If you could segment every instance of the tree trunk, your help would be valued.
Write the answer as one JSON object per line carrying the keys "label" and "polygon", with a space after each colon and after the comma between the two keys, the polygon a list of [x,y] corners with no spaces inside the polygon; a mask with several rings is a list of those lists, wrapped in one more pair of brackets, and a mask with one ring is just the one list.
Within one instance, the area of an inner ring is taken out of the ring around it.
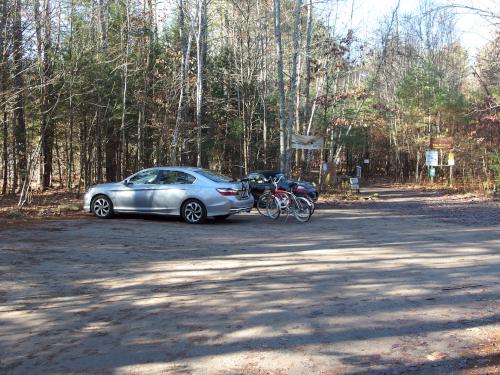
{"label": "tree trunk", "polygon": [[[106,149],[106,138],[107,134],[106,123],[104,117],[106,110],[103,114],[102,103],[105,102],[104,91],[104,83],[102,79],[99,79],[96,86],[98,101],[98,105],[96,111],[94,131],[95,145],[95,157],[93,165],[95,172],[95,180],[99,183],[103,183],[103,161],[105,160],[103,154],[103,142]],[[108,46],[108,38],[106,20],[106,0],[98,0],[98,6],[97,13],[99,25],[100,41],[98,56],[98,61],[103,65],[106,58],[105,54]],[[89,168],[92,168],[89,162]]]}
{"label": "tree trunk", "polygon": [[21,0],[15,0],[14,16],[13,23],[13,53],[14,71],[15,75],[14,80],[15,95],[14,112],[15,121],[14,134],[14,145],[16,162],[15,163],[17,168],[14,169],[13,188],[14,192],[18,187],[18,181],[24,181],[27,174],[27,150],[26,131],[24,107],[24,68],[23,59],[24,55],[23,42],[23,32],[21,16]]}
{"label": "tree trunk", "polygon": [[[5,37],[6,35],[5,30],[7,15],[7,0],[1,0],[0,30],[0,95],[4,95],[7,88],[7,68],[6,66],[7,60],[5,44]],[[6,104],[2,102],[2,114],[3,118],[2,123],[2,136],[3,140],[2,149],[2,163],[3,167],[2,180],[2,195],[7,194],[8,182],[8,136],[7,111]]]}
{"label": "tree trunk", "polygon": [[146,59],[143,70],[143,96],[141,104],[143,140],[143,152],[142,165],[149,167],[153,162],[153,146],[154,142],[151,133],[152,130],[150,125],[152,116],[150,112],[149,97],[150,89],[152,80],[151,77],[153,69],[154,59],[153,36],[153,13],[152,0],[144,1],[144,16],[146,20],[143,32],[144,32],[146,49]]}
{"label": "tree trunk", "polygon": [[[306,36],[305,55],[305,80],[304,93],[305,99],[304,118],[306,122],[309,118],[311,104],[310,103],[310,94],[311,72],[311,45],[312,23],[312,9],[313,7],[312,0],[309,0],[308,10],[307,17]],[[307,121],[304,125],[304,130],[307,123]]]}
{"label": "tree trunk", "polygon": [[[305,53],[305,81],[304,92],[305,100],[303,114],[302,134],[306,133],[306,128],[310,128],[310,124],[308,127],[308,122],[311,123],[312,119],[309,119],[311,111],[310,93],[311,75],[311,46],[312,24],[312,13],[313,5],[312,0],[309,0],[307,16],[306,34]],[[304,170],[308,173],[309,162],[311,151],[307,151],[307,163],[304,163],[306,150],[301,150],[301,160]],[[321,170],[321,164],[320,166],[320,172]]]}
{"label": "tree trunk", "polygon": [[2,187],[2,195],[5,195],[7,193],[8,181],[8,134],[7,117],[7,113],[4,109],[3,115],[2,128],[3,143],[2,152],[3,168],[3,172],[2,176],[3,180]]}
{"label": "tree trunk", "polygon": [[44,22],[45,35],[44,40],[44,60],[45,92],[44,96],[45,100],[45,133],[43,139],[44,141],[42,146],[44,170],[43,179],[43,188],[49,188],[51,181],[53,166],[54,130],[53,118],[52,113],[53,113],[55,104],[54,99],[53,79],[54,69],[52,60],[53,58],[52,46],[51,19],[51,12],[50,1],[48,0],[46,2]]}
{"label": "tree trunk", "polygon": [[[259,21],[259,26],[260,52],[262,81],[263,87],[260,93],[260,98],[263,112],[262,115],[262,126],[263,154],[262,158],[264,167],[267,167],[268,149],[268,138],[267,109],[268,87],[267,83],[268,79],[266,50],[268,38],[267,18],[265,16],[265,7],[264,10],[264,18],[261,13],[261,9],[260,0],[256,0],[257,17]],[[265,22],[261,22],[263,18]]]}
{"label": "tree trunk", "polygon": [[197,77],[196,88],[197,86],[196,95],[196,109],[197,143],[197,166],[202,167],[202,118],[203,84],[204,56],[204,49],[205,39],[204,37],[206,25],[206,0],[198,0],[198,20],[197,43]]}
{"label": "tree trunk", "polygon": [[41,124],[40,128],[41,148],[41,154],[42,158],[40,178],[40,185],[43,190],[47,189],[51,184],[53,157],[54,131],[52,116],[54,102],[53,97],[53,65],[52,61],[53,55],[52,49],[51,20],[51,12],[50,1],[45,1],[45,7],[41,14],[39,0],[34,0],[34,7],[35,23],[38,51],[38,57],[41,93],[40,108],[40,114]]}
{"label": "tree trunk", "polygon": [[289,100],[288,118],[287,127],[287,146],[286,169],[286,173],[290,173],[292,161],[292,152],[291,141],[293,132],[293,128],[295,116],[295,110],[294,112],[296,90],[297,70],[297,61],[299,50],[299,28],[302,0],[296,0],[294,12],[294,26],[292,40],[293,46],[293,50],[290,81]]}
{"label": "tree trunk", "polygon": [[175,124],[170,152],[170,163],[175,165],[178,161],[178,145],[180,128],[184,116],[184,96],[187,95],[187,89],[188,85],[186,81],[189,65],[191,45],[192,41],[194,24],[194,17],[191,18],[188,34],[187,44],[184,35],[184,25],[185,13],[183,0],[179,0],[179,34],[181,54],[180,75],[180,90]]}
{"label": "tree trunk", "polygon": [[283,72],[283,58],[281,34],[281,0],[273,0],[274,8],[274,19],[275,39],[277,58],[278,87],[279,103],[279,123],[280,145],[280,170],[286,172],[287,141],[285,123],[285,96]]}
{"label": "tree trunk", "polygon": [[125,147],[126,139],[126,102],[127,96],[128,74],[129,41],[130,23],[129,2],[130,1],[126,0],[126,27],[122,27],[122,40],[125,44],[123,75],[122,105],[122,110],[120,132],[121,139],[120,143],[119,162],[119,176],[121,179],[125,178],[125,174],[127,167],[125,161],[126,160],[125,155],[126,151]]}
{"label": "tree trunk", "polygon": [[[104,114],[100,107],[96,125],[96,130],[97,176],[98,183],[102,181],[102,165],[104,156],[105,176],[106,181],[115,181],[117,173],[117,133],[112,119],[107,117],[107,113],[109,106],[109,100],[106,100],[107,92],[106,94],[105,80],[101,80],[99,90],[100,99],[98,104],[102,105],[105,100],[107,104]],[[99,23],[101,35],[101,42],[100,51],[102,62],[107,58],[108,42],[108,31],[107,0],[99,0]],[[102,149],[104,145],[104,155]]]}
{"label": "tree trunk", "polygon": [[[73,100],[73,86],[75,78],[75,69],[71,64],[71,71],[69,93],[69,135],[68,158],[67,181],[67,187],[71,192],[73,188],[73,178],[75,166],[74,159],[74,138],[75,120]],[[69,47],[69,54],[68,58],[72,63],[73,51],[73,26],[74,4],[74,0],[70,0],[70,24]]]}

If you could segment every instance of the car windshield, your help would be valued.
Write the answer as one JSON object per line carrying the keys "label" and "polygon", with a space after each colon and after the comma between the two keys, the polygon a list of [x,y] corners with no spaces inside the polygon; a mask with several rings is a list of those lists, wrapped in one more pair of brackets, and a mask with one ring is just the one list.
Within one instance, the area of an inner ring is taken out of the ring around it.
{"label": "car windshield", "polygon": [[283,173],[279,172],[270,172],[266,173],[263,173],[266,178],[269,179],[280,179],[278,178],[283,177],[283,179],[286,179],[286,177]]}
{"label": "car windshield", "polygon": [[196,172],[205,177],[215,182],[233,182],[234,180],[233,178],[226,176],[222,174],[204,169],[200,169],[196,171]]}

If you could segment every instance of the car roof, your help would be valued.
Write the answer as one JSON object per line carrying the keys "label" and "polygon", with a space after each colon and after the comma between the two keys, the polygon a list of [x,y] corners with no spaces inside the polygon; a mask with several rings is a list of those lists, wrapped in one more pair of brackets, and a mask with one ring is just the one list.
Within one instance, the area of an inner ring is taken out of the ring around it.
{"label": "car roof", "polygon": [[148,169],[168,170],[180,170],[195,171],[200,170],[203,168],[188,166],[161,166],[157,167],[153,167]]}

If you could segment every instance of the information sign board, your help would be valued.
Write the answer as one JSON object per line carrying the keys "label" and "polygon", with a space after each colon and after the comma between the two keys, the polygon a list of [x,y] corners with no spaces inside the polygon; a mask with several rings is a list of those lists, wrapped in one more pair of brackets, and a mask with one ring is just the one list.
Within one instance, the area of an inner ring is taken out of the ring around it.
{"label": "information sign board", "polygon": [[438,162],[439,156],[438,151],[436,150],[427,150],[426,153],[426,165],[429,166],[438,166],[439,164],[439,160]]}

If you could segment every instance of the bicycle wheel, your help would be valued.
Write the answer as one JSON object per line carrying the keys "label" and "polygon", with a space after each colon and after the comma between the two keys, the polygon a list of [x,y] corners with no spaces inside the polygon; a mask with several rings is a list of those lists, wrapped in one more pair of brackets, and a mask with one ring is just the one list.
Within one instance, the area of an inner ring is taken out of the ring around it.
{"label": "bicycle wheel", "polygon": [[257,211],[263,216],[269,216],[267,210],[267,206],[269,201],[274,201],[274,195],[269,191],[266,192],[260,196],[257,202]]}
{"label": "bicycle wheel", "polygon": [[266,209],[267,207],[267,216],[270,218],[275,220],[278,219],[281,213],[281,204],[279,199],[273,195],[271,195],[267,202]]}
{"label": "bicycle wheel", "polygon": [[265,192],[267,193],[262,194],[259,198],[256,205],[258,212],[262,215],[267,217],[268,216],[267,205],[267,201],[273,197],[273,195],[269,192]]}
{"label": "bicycle wheel", "polygon": [[311,206],[309,202],[306,198],[300,197],[295,197],[295,198],[291,203],[291,208],[296,219],[300,222],[305,222],[309,221],[312,214],[312,211]]}
{"label": "bicycle wheel", "polygon": [[315,208],[315,204],[313,200],[308,196],[303,196],[305,197],[301,197],[304,198],[306,200],[311,208],[311,215],[314,214]]}

